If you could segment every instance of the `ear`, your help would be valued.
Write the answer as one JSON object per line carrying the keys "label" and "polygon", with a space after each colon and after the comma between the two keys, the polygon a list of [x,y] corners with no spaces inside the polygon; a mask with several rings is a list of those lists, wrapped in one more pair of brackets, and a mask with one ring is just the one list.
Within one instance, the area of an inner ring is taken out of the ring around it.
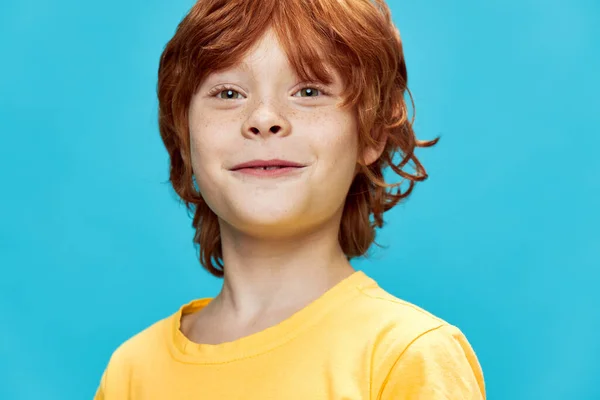
{"label": "ear", "polygon": [[359,164],[361,165],[368,166],[372,164],[377,161],[383,152],[387,143],[387,139],[380,130],[377,134],[373,136],[377,142],[375,146],[368,146],[363,149],[362,154],[359,155]]}

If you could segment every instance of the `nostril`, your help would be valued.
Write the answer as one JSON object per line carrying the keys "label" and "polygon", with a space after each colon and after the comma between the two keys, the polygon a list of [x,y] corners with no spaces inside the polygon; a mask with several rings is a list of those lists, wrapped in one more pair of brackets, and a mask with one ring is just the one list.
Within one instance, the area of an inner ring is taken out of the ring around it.
{"label": "nostril", "polygon": [[[279,126],[275,125],[270,128],[269,131],[270,132],[274,134],[278,133],[282,128]],[[255,127],[251,127],[250,130],[253,134],[260,134],[260,130],[259,129]]]}

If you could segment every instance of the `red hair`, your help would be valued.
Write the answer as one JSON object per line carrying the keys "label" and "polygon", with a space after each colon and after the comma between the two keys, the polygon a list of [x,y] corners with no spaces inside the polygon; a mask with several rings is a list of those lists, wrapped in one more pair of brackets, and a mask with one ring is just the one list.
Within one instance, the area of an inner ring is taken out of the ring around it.
{"label": "red hair", "polygon": [[[324,65],[333,65],[344,79],[343,107],[353,107],[356,111],[359,134],[359,150],[385,143],[382,155],[370,166],[360,162],[360,170],[352,183],[345,203],[339,235],[340,245],[348,259],[364,255],[374,241],[376,228],[383,226],[383,214],[412,192],[415,182],[426,180],[426,172],[414,153],[415,148],[433,146],[440,138],[429,141],[418,141],[412,128],[414,117],[409,121],[404,94],[407,90],[414,108],[414,103],[407,85],[407,72],[399,31],[393,24],[388,6],[380,0],[199,0],[180,23],[173,37],[166,46],[161,56],[158,74],[159,128],[162,139],[170,157],[170,182],[190,212],[194,212],[193,226],[196,230],[193,241],[200,247],[200,262],[213,276],[223,277],[222,249],[217,216],[204,201],[194,184],[190,153],[188,110],[193,95],[206,76],[214,71],[234,67],[270,27],[274,30],[296,73],[301,80],[331,83],[332,79]],[[389,184],[384,181],[383,170],[387,167],[402,178],[399,183]],[[413,175],[403,170],[410,161],[415,166]],[[408,181],[408,188],[402,193],[400,186],[403,181]],[[393,159],[397,153],[402,157],[396,164]]]}

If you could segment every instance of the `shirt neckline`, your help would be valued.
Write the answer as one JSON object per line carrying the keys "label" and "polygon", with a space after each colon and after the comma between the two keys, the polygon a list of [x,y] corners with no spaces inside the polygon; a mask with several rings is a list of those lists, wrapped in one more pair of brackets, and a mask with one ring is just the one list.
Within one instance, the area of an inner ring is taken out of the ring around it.
{"label": "shirt neckline", "polygon": [[378,284],[362,271],[357,270],[331,288],[315,300],[286,319],[277,324],[255,333],[232,341],[218,344],[202,344],[193,342],[180,331],[182,315],[200,310],[214,298],[202,298],[193,300],[179,308],[168,320],[167,326],[168,332],[167,339],[171,355],[177,360],[189,363],[224,363],[255,356],[273,349],[282,345],[293,339],[303,331],[310,328],[329,312],[351,298],[360,294],[359,288]]}

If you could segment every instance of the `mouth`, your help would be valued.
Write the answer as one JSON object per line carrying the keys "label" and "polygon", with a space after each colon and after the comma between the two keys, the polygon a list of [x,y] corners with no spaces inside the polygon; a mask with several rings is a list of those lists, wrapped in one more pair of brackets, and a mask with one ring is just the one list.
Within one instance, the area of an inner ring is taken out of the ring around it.
{"label": "mouth", "polygon": [[239,164],[229,170],[246,175],[261,177],[275,177],[289,175],[302,170],[306,167],[306,165],[285,160],[255,160]]}
{"label": "mouth", "polygon": [[254,160],[236,165],[230,170],[235,171],[245,169],[268,170],[284,169],[287,168],[302,168],[306,165],[286,160],[272,159],[274,160]]}

